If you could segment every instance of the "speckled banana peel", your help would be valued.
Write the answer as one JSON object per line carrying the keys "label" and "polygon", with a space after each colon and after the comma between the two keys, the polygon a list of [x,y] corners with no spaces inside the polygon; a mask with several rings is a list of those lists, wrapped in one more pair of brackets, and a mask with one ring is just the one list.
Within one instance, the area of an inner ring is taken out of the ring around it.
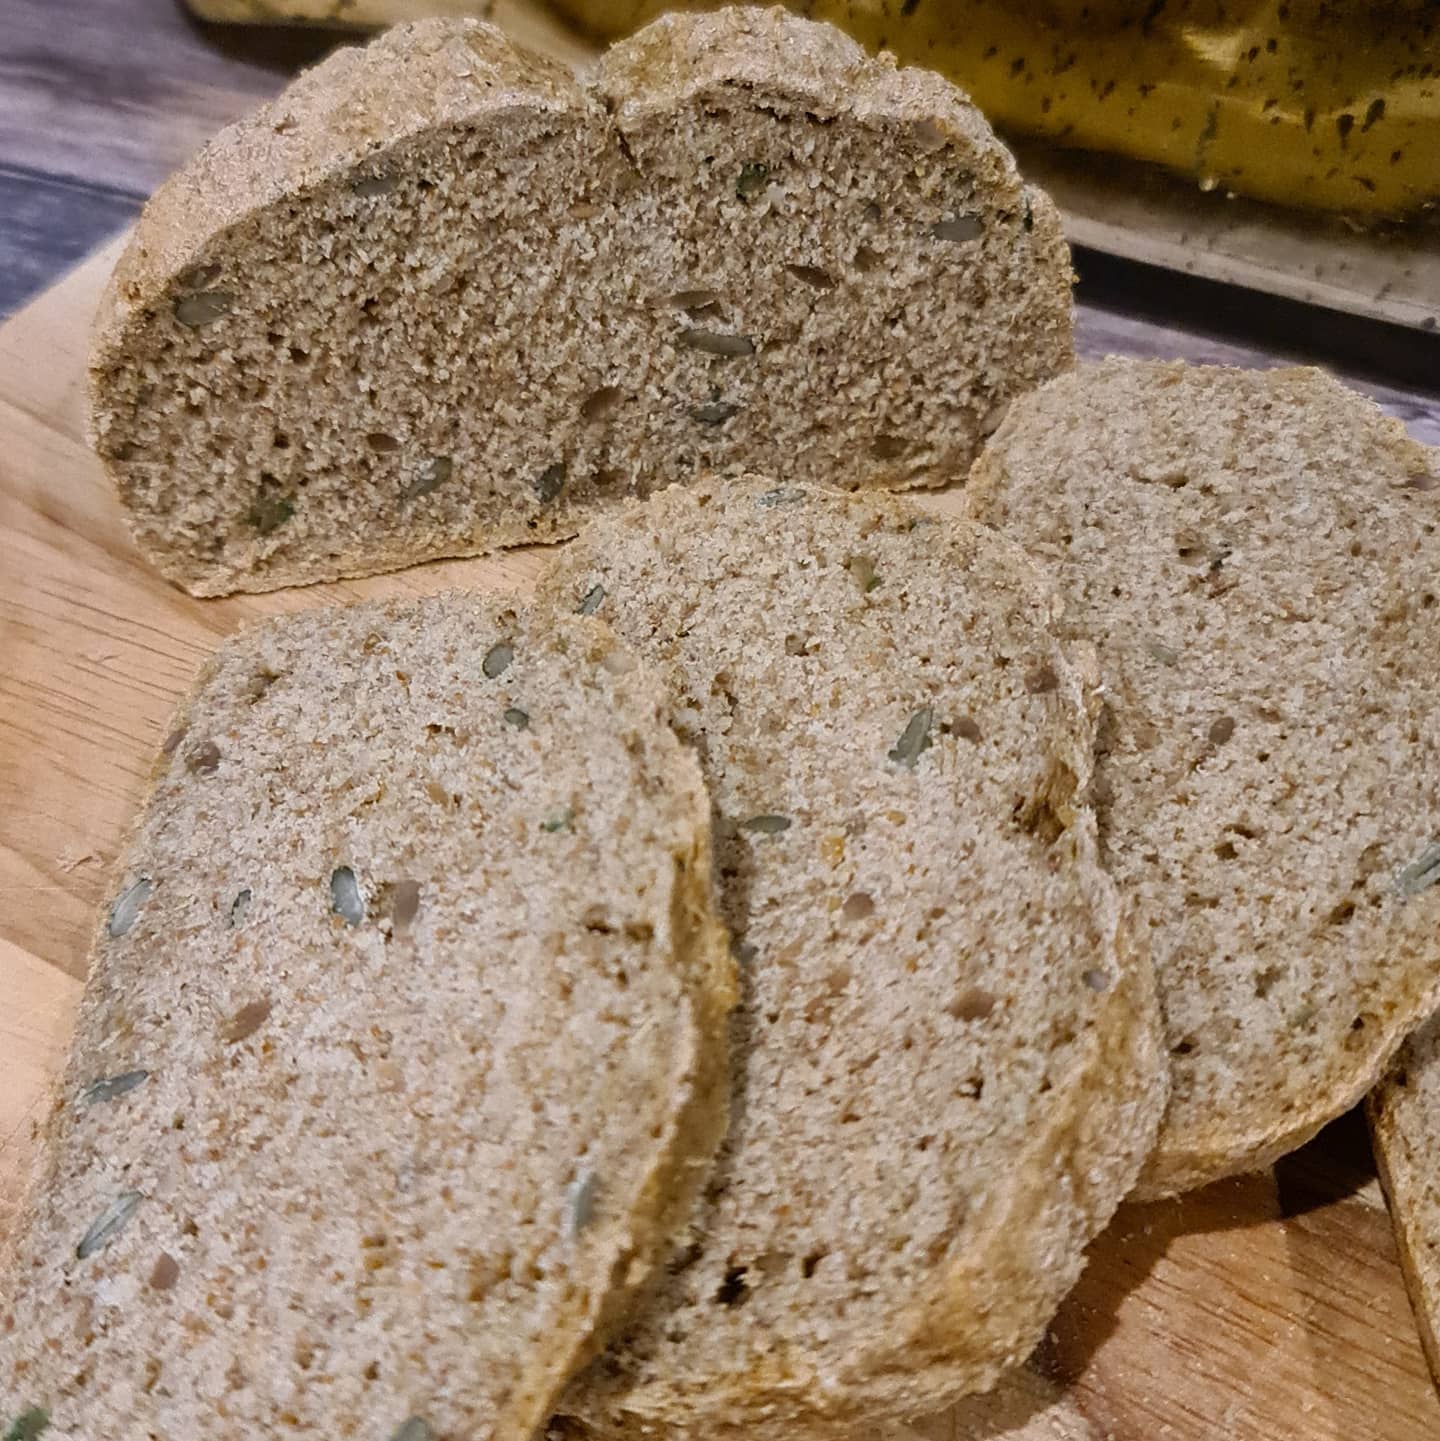
{"label": "speckled banana peel", "polygon": [[[1409,218],[1440,200],[1440,3],[1430,0],[1073,0],[791,0],[789,9],[836,24],[872,49],[890,48],[901,61],[936,68],[964,88],[995,124],[1075,148],[1110,152],[1157,163],[1215,189],[1308,209],[1340,212],[1367,220]],[[627,33],[668,8],[717,8],[691,0],[676,5],[647,0],[555,0],[558,9],[600,39]]]}

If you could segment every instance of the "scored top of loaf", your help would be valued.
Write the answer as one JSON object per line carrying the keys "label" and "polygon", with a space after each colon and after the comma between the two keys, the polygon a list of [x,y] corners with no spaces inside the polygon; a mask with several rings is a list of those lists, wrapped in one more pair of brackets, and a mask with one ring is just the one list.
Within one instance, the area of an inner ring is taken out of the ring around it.
{"label": "scored top of loaf", "polygon": [[746,87],[795,95],[820,110],[852,114],[862,122],[880,117],[891,123],[918,122],[941,128],[946,139],[960,141],[995,162],[987,181],[1014,189],[1017,200],[1021,182],[1012,155],[997,139],[980,110],[948,78],[925,68],[900,66],[888,50],[872,56],[847,34],[830,24],[802,19],[779,7],[765,8],[741,5],[701,14],[665,14],[605,52],[596,73],[594,89],[623,122],[723,87]]}

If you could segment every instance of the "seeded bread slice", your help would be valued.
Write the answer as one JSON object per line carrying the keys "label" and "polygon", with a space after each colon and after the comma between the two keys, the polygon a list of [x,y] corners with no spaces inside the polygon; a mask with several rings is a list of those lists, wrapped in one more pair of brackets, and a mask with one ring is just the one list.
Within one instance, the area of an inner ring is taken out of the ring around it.
{"label": "seeded bread slice", "polygon": [[1159,1123],[1165,1076],[1149,971],[1127,943],[1113,889],[1096,862],[1093,817],[1075,797],[1088,781],[1092,743],[1091,680],[1054,639],[1055,595],[1014,547],[985,530],[893,500],[754,479],[671,489],[587,529],[541,584],[547,598],[601,615],[670,681],[677,731],[698,748],[712,797],[723,906],[743,965],[731,1131],[682,1251],[648,1310],[565,1401],[586,1424],[618,1434],[798,1434],[794,1428],[933,1412],[1027,1354],[1082,1266],[1082,1251],[1133,1182]]}
{"label": "seeded bread slice", "polygon": [[[1440,1387],[1440,1016],[1407,1040],[1390,1071],[1368,1098],[1367,1109],[1374,1153],[1393,1224],[1403,1271],[1431,1372]],[[1440,870],[1439,849],[1434,862]]]}
{"label": "seeded bread slice", "polygon": [[962,476],[1007,402],[1071,361],[1070,264],[1053,206],[1022,186],[1010,156],[965,98],[941,77],[872,59],[836,30],[774,12],[734,11],[662,20],[612,52],[589,81],[514,48],[498,30],[478,22],[432,21],[396,27],[365,49],[341,51],[210,145],[149,203],[101,307],[91,363],[92,434],[141,551],[170,578],[198,595],[261,590],[562,537],[619,498],[712,469],[783,462],[812,480],[843,473],[851,486],[939,485]]}
{"label": "seeded bread slice", "polygon": [[696,767],[664,725],[658,689],[594,622],[538,623],[499,604],[458,596],[290,616],[224,646],[167,745],[98,936],[71,1057],[0,1322],[0,1403],[14,1415],[41,1408],[63,1441],[198,1437],[529,1438],[681,1222],[725,1123],[724,1017],[734,984],[730,960],[709,906],[708,810]]}
{"label": "seeded bread slice", "polygon": [[973,507],[1057,570],[1073,632],[1098,643],[1109,698],[1094,789],[1108,865],[1150,932],[1174,1076],[1169,1113],[1143,1186],[1158,1195],[1271,1162],[1363,1096],[1407,1033],[1435,1007],[1440,976],[1440,708],[1440,480],[1434,456],[1366,400],[1315,370],[1250,371],[1112,360],[1059,380],[1014,409],[977,466],[969,490]]}

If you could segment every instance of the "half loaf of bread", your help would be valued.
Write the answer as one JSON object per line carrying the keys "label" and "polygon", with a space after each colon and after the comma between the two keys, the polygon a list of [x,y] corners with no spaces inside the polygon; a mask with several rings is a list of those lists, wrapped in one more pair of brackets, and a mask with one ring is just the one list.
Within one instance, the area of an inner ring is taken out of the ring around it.
{"label": "half loaf of bread", "polygon": [[662,20],[609,53],[590,79],[522,51],[482,22],[418,22],[331,57],[254,115],[223,133],[151,200],[118,267],[100,315],[92,358],[92,434],[141,551],[170,578],[197,594],[269,589],[564,536],[615,500],[711,469],[782,464],[792,476],[861,486],[935,486],[961,477],[1009,401],[1070,362],[1069,259],[1051,203],[1023,187],[1010,156],[965,97],[936,75],[869,58],[837,30],[777,13],[744,10]]}

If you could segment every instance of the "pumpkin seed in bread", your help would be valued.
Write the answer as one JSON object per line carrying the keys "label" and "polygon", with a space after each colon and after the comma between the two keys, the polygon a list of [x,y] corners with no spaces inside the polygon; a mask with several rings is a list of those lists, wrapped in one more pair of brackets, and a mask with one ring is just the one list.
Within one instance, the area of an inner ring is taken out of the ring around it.
{"label": "pumpkin seed in bread", "polygon": [[671,489],[588,528],[540,584],[547,599],[604,617],[669,682],[678,732],[697,747],[711,792],[723,907],[743,964],[731,1130],[680,1253],[647,1311],[576,1384],[563,1404],[590,1426],[617,1434],[777,1434],[935,1411],[1027,1355],[1082,1266],[1082,1251],[1135,1179],[1163,1107],[1164,1069],[1148,966],[1132,951],[1112,886],[1096,862],[1093,819],[1083,804],[1093,742],[1092,677],[1055,638],[1055,594],[1016,548],[977,525],[939,517],[899,501],[754,478]]}
{"label": "pumpkin seed in bread", "polygon": [[1312,369],[1263,372],[1113,360],[1060,379],[1017,406],[977,464],[969,489],[972,506],[1057,571],[1073,633],[1097,642],[1110,705],[1101,733],[1095,793],[1109,868],[1138,904],[1150,934],[1171,1054],[1173,1098],[1144,1189],[1165,1194],[1269,1163],[1361,1098],[1404,1038],[1440,1000],[1440,885],[1420,884],[1440,827],[1440,479],[1435,456],[1367,400]]}
{"label": "pumpkin seed in bread", "polygon": [[246,633],[218,653],[170,739],[99,929],[78,1027],[0,1320],[0,1404],[11,1416],[42,1409],[56,1438],[288,1436],[526,1440],[668,1242],[708,1164],[725,1118],[724,1020],[734,976],[709,905],[708,808],[695,765],[663,723],[659,693],[604,628],[582,619],[540,624],[497,603],[458,596],[295,615]]}
{"label": "pumpkin seed in bread", "polygon": [[562,537],[617,499],[713,468],[784,463],[813,479],[843,472],[854,486],[941,485],[963,475],[1007,401],[1071,361],[1070,262],[1053,205],[1022,186],[1010,155],[959,91],[936,75],[870,59],[838,30],[777,14],[739,12],[661,21],[610,53],[585,83],[478,22],[434,21],[396,27],[364,49],[339,52],[212,143],[150,201],[106,295],[92,353],[92,434],[140,549],[166,576],[197,594],[261,590]]}

